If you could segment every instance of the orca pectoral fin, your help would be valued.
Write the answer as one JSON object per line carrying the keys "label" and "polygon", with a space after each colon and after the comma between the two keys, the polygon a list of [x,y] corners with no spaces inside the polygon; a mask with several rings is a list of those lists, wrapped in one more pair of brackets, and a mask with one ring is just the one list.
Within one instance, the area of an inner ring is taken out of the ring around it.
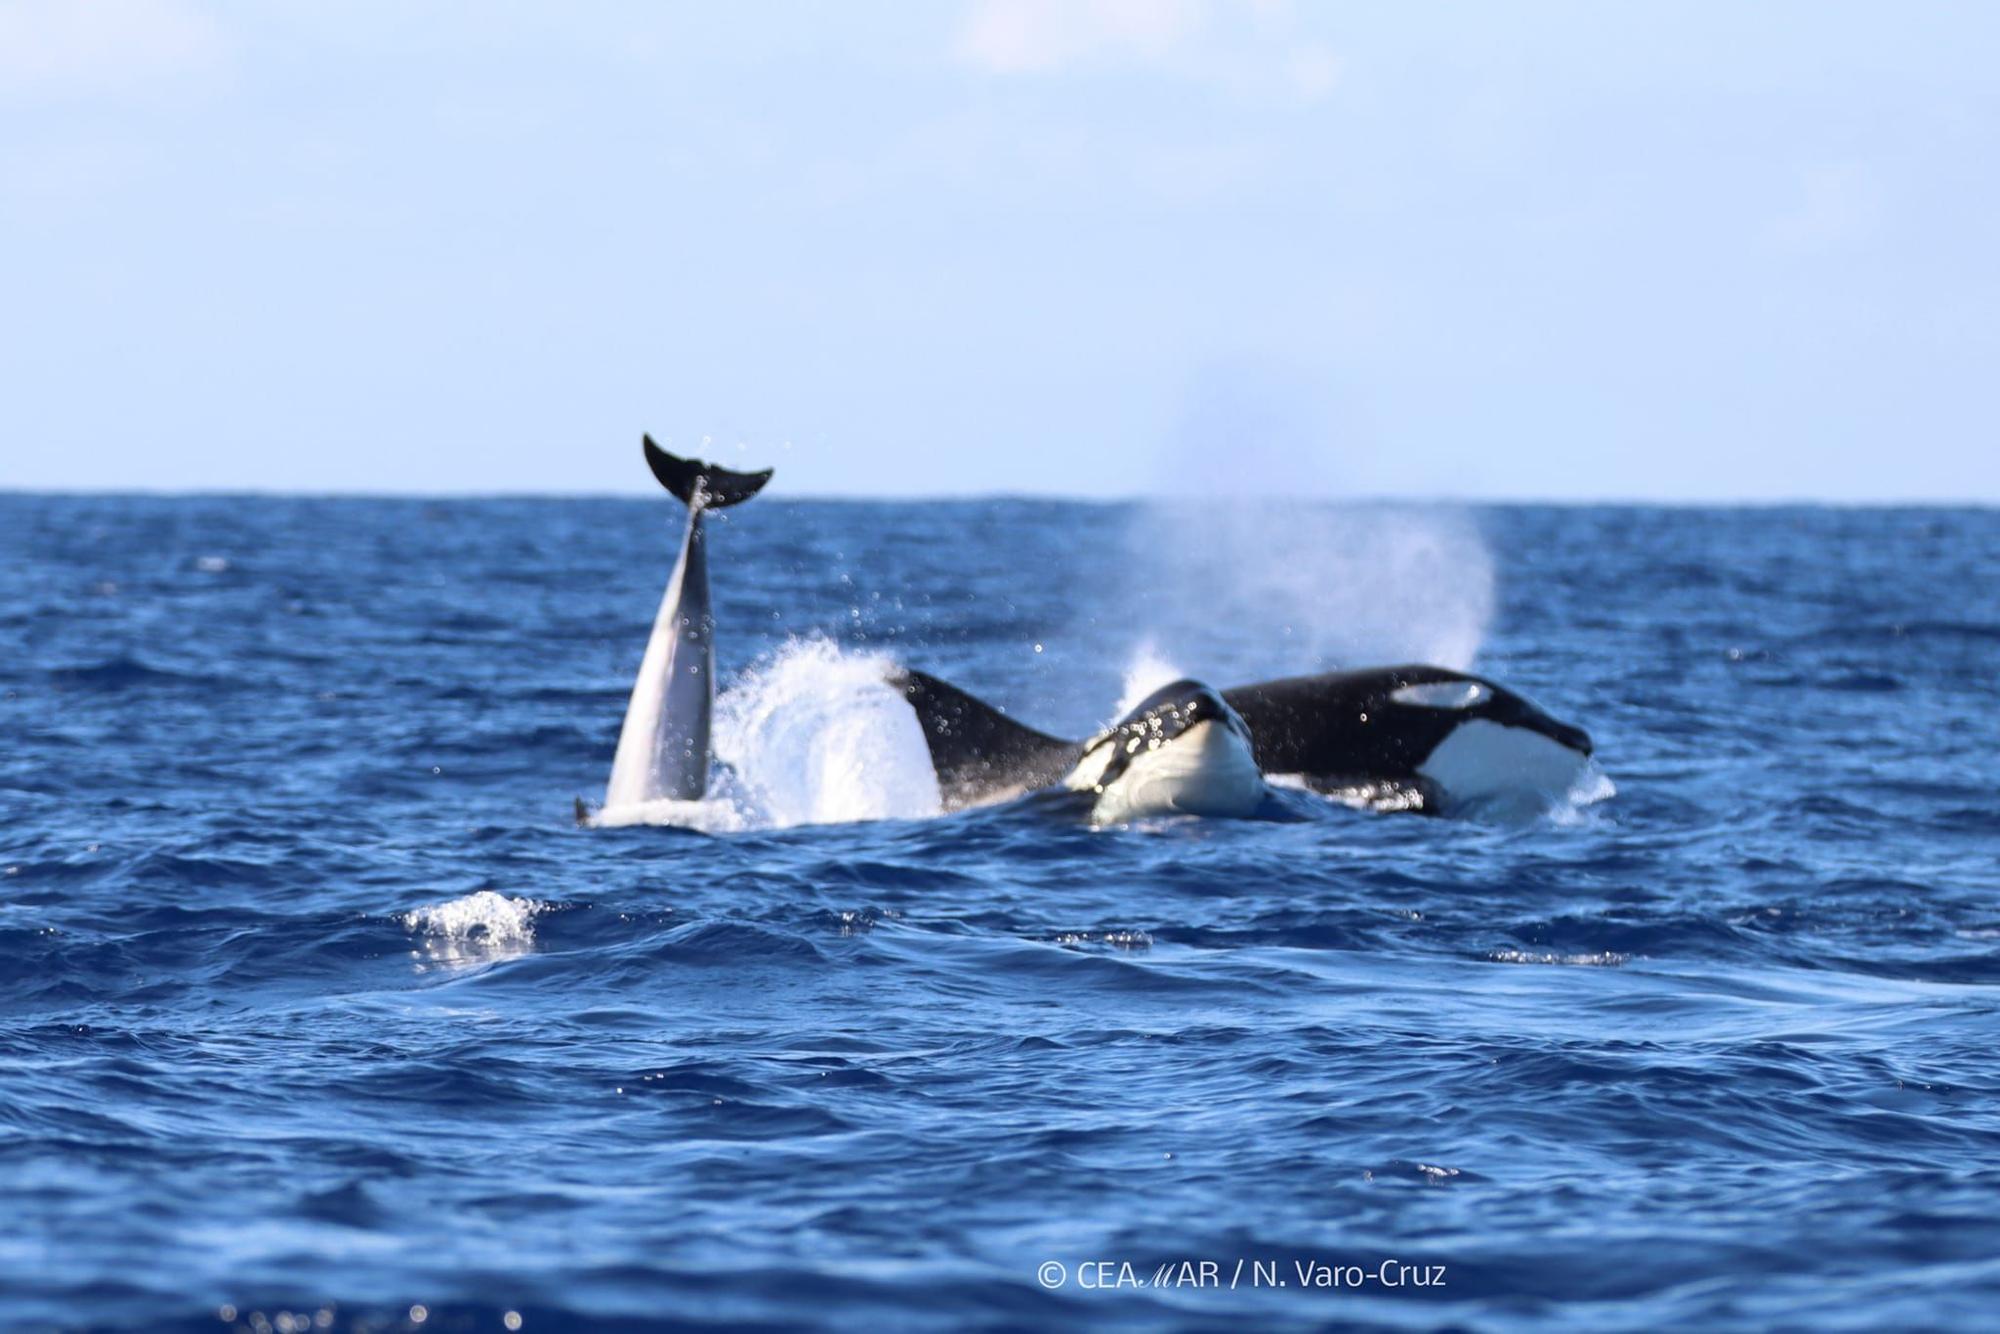
{"label": "orca pectoral fin", "polygon": [[699,502],[701,508],[718,509],[742,503],[757,494],[773,475],[772,469],[749,473],[731,471],[715,464],[677,456],[659,447],[648,434],[642,437],[645,458],[656,479],[669,491],[692,508]]}

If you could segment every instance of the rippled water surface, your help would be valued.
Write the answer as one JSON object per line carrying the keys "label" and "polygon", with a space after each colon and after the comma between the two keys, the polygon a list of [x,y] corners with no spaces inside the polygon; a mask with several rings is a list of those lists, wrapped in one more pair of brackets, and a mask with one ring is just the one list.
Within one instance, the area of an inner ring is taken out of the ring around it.
{"label": "rippled water surface", "polygon": [[[0,1326],[294,1327],[559,1328],[675,1320],[801,1325],[1348,1323],[1397,1327],[1978,1326],[2000,1298],[2000,515],[1983,511],[1242,508],[752,502],[713,529],[723,793],[674,826],[576,829],[572,797],[597,798],[680,523],[672,502],[0,498]],[[1047,728],[1081,734],[1151,675],[1184,670],[1225,685],[1324,666],[1417,658],[1474,666],[1592,731],[1615,797],[1524,823],[1450,822],[1322,809],[1294,824],[1179,821],[1095,832],[1018,806],[938,818],[913,720],[875,681],[893,661],[934,670]]]}

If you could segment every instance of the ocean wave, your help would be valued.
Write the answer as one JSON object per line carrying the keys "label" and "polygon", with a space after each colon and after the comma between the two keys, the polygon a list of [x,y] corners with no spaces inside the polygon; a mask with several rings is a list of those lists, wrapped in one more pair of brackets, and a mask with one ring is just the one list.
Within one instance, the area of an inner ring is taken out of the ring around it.
{"label": "ocean wave", "polygon": [[185,672],[154,666],[135,656],[119,656],[91,663],[50,668],[47,673],[48,679],[59,688],[109,692],[150,688],[167,688],[219,690],[236,688],[240,683],[228,676]]}
{"label": "ocean wave", "polygon": [[[0,1327],[223,1329],[328,1315],[332,1328],[503,1329],[734,1321],[772,1327],[1374,1324],[1507,1330],[1806,1324],[1975,1329],[1996,1298],[2000,910],[1994,904],[1993,569],[2000,516],[1496,508],[1470,516],[1493,575],[1491,617],[1450,588],[1403,608],[1410,574],[1451,578],[1453,561],[1343,552],[1233,600],[1234,566],[1179,586],[1154,575],[1202,559],[1200,526],[1163,531],[1158,510],[1034,503],[746,505],[712,530],[720,681],[718,799],[656,816],[707,828],[574,829],[567,801],[602,782],[677,513],[661,501],[387,503],[0,496],[0,736],[0,1179],[13,1236]],[[1355,636],[1417,656],[1455,650],[1598,737],[1619,797],[1521,822],[1374,817],[1318,802],[1314,818],[1095,832],[1014,807],[929,819],[920,739],[882,676],[886,649],[1075,734],[1162,670],[1248,680],[1296,672],[1367,598]],[[1440,1262],[1450,1283],[1430,1294],[1079,1291],[1079,1261],[1200,1257]],[[1128,571],[1132,535],[1186,549]],[[1069,1266],[1060,1292],[1036,1279],[1049,1259]]]}

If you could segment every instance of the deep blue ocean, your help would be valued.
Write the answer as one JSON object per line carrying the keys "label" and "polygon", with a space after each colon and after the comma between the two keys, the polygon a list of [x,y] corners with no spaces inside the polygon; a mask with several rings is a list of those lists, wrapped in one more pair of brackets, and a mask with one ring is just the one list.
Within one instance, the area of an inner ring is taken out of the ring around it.
{"label": "deep blue ocean", "polygon": [[[683,518],[672,500],[406,500],[0,496],[0,1326],[192,1329],[1047,1326],[1554,1329],[1978,1327],[2000,1303],[2000,521],[1995,511],[788,502],[776,490],[712,526],[722,794],[678,826],[578,829],[571,802],[598,798]],[[913,718],[876,680],[889,662],[933,670],[1042,728],[1081,735],[1167,669],[1226,685],[1328,667],[1417,659],[1473,667],[1593,733],[1603,782],[1539,819],[1501,823],[1366,814],[1325,803],[1296,823],[1177,820],[1096,831],[1019,804],[937,817]]]}

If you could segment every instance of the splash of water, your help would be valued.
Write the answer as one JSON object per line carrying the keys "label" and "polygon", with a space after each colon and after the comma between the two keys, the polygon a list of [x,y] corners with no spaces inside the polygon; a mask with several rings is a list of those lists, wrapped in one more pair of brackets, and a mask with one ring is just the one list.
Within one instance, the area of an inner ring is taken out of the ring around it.
{"label": "splash of water", "polygon": [[1164,499],[1138,508],[1128,526],[1126,568],[1134,586],[1130,604],[1146,608],[1146,626],[1134,656],[1134,675],[1147,661],[1195,664],[1195,672],[1222,685],[1286,674],[1414,661],[1461,669],[1471,666],[1485,637],[1494,606],[1494,562],[1471,515],[1444,507],[1212,499],[1199,503]]}
{"label": "splash of water", "polygon": [[699,801],[659,800],[608,807],[593,819],[597,825],[672,824],[714,832],[894,818],[920,818],[941,813],[942,803],[921,728],[906,701],[886,680],[896,665],[886,654],[845,650],[828,640],[792,640],[741,678],[718,699],[714,717],[714,752],[719,765],[709,796]]}
{"label": "splash of water", "polygon": [[1560,800],[1552,804],[1546,813],[1550,822],[1560,826],[1574,826],[1587,823],[1594,815],[1593,808],[1611,800],[1617,793],[1616,784],[1594,759],[1586,763],[1574,782]]}
{"label": "splash of water", "polygon": [[634,826],[670,826],[692,829],[707,833],[734,833],[764,826],[735,795],[734,786],[726,773],[712,774],[710,794],[698,800],[664,798],[606,806],[590,816],[587,822],[594,828],[616,828]]}
{"label": "splash of water", "polygon": [[511,898],[491,890],[483,890],[438,904],[423,906],[402,914],[399,920],[406,929],[421,936],[421,950],[412,952],[435,966],[460,967],[517,957],[531,950],[534,941],[533,920],[547,905],[525,897]]}
{"label": "splash of water", "polygon": [[1150,637],[1145,639],[1134,649],[1124,676],[1121,696],[1114,716],[1121,717],[1130,711],[1155,690],[1182,677],[1185,673],[1160,650],[1156,642]]}
{"label": "splash of water", "polygon": [[926,743],[913,709],[886,680],[896,665],[886,654],[845,651],[825,639],[788,642],[768,664],[748,675],[718,703],[716,755],[734,769],[739,783],[772,824],[822,823],[891,818],[915,818],[938,813],[942,806]]}

